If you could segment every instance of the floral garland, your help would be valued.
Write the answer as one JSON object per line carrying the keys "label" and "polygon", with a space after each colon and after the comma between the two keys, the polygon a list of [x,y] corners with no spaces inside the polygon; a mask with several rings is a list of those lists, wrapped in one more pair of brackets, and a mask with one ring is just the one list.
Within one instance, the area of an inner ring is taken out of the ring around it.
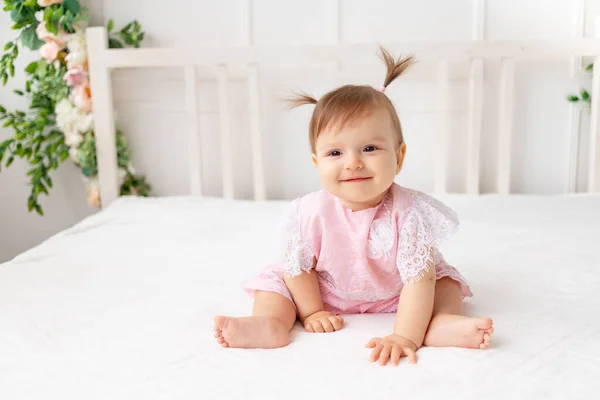
{"label": "floral garland", "polygon": [[[30,97],[31,101],[28,112],[20,111],[9,112],[0,104],[0,121],[5,121],[3,126],[13,128],[14,136],[0,143],[0,168],[4,159],[8,168],[16,157],[26,160],[31,167],[27,174],[30,180],[31,192],[28,201],[28,210],[44,215],[38,200],[41,194],[48,195],[53,185],[50,173],[68,158],[81,169],[88,193],[88,202],[95,207],[99,207],[101,203],[97,174],[94,127],[92,108],[92,94],[90,89],[85,34],[86,20],[79,0],[4,0],[4,11],[10,11],[11,18],[15,23],[12,28],[20,31],[19,37],[5,45],[4,54],[0,60],[0,79],[5,86],[10,76],[14,76],[14,62],[18,56],[20,46],[39,51],[42,59],[31,63],[24,69],[28,77],[24,90],[14,90],[17,95]],[[120,176],[120,195],[148,196],[151,188],[144,177],[136,174],[132,165],[127,142],[122,132],[117,129],[117,157]],[[138,47],[145,35],[137,21],[131,22],[119,31],[113,31],[112,19],[108,24],[109,48]]]}

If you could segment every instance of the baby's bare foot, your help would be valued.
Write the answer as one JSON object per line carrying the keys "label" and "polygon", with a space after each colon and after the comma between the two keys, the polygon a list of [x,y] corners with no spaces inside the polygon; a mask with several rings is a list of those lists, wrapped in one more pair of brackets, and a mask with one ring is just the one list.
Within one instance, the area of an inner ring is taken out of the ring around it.
{"label": "baby's bare foot", "polygon": [[440,347],[458,347],[482,349],[486,349],[491,343],[491,336],[494,330],[492,318],[472,318],[464,316],[447,314],[438,314],[433,317],[424,341],[425,346]]}
{"label": "baby's bare foot", "polygon": [[274,348],[283,347],[289,344],[289,332],[284,323],[276,318],[270,317],[250,317],[236,318],[221,316],[214,317],[214,336],[223,347],[240,348]]}

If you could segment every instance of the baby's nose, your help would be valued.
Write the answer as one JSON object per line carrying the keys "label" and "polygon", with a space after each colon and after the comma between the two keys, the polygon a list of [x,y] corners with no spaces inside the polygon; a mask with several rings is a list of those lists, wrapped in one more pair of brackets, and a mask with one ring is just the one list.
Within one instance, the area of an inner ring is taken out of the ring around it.
{"label": "baby's nose", "polygon": [[363,167],[363,164],[361,158],[355,154],[354,153],[350,153],[347,157],[345,165],[345,168],[350,170],[354,170],[359,169]]}

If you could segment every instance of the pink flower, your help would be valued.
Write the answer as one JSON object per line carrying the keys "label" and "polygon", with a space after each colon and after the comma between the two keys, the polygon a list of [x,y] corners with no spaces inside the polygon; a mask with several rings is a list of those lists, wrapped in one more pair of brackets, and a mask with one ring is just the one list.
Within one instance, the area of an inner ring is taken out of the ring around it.
{"label": "pink flower", "polygon": [[43,58],[47,61],[49,62],[53,62],[56,58],[58,54],[58,53],[61,49],[55,42],[49,41],[40,48],[40,53],[42,57]]}
{"label": "pink flower", "polygon": [[87,74],[85,70],[80,67],[76,66],[68,70],[64,77],[65,80],[69,86],[74,87],[84,84],[87,84],[88,80],[87,79]]}
{"label": "pink flower", "polygon": [[60,49],[61,50],[65,48],[67,44],[66,42],[67,36],[65,32],[60,28],[57,36],[48,31],[45,22],[40,22],[36,29],[36,34],[39,39],[46,42],[51,42],[49,41],[55,42]]}
{"label": "pink flower", "polygon": [[59,4],[63,2],[63,0],[38,0],[38,2],[37,2],[40,7],[46,7],[50,6],[54,4]]}
{"label": "pink flower", "polygon": [[100,187],[97,178],[93,178],[87,183],[88,199],[88,203],[94,207],[100,207],[101,203],[100,194]]}
{"label": "pink flower", "polygon": [[77,108],[86,113],[91,112],[92,108],[91,90],[88,83],[86,83],[81,85],[74,88],[71,94],[72,98],[71,99]]}

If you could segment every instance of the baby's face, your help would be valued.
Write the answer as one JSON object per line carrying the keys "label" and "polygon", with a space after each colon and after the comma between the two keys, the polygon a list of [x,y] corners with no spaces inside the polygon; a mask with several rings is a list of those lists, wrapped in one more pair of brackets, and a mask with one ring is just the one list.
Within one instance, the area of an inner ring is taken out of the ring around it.
{"label": "baby's face", "polygon": [[313,154],[313,161],[317,167],[322,184],[327,191],[338,197],[345,206],[355,211],[373,207],[379,203],[394,180],[401,167],[405,152],[405,145],[398,146],[398,140],[387,111],[381,110],[346,126],[340,130],[334,129],[324,131],[317,137],[315,145],[316,154]]}

